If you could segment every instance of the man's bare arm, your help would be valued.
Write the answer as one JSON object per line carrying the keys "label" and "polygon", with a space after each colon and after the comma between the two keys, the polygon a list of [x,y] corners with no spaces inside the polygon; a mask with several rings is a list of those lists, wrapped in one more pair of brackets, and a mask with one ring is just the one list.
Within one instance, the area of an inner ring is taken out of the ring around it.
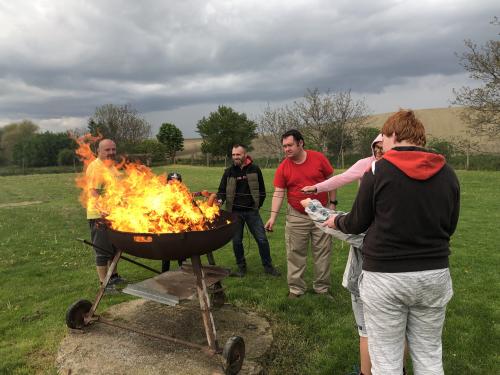
{"label": "man's bare arm", "polygon": [[268,220],[265,225],[265,229],[269,231],[272,231],[275,222],[282,205],[284,198],[285,193],[285,189],[276,187],[274,191],[272,201],[270,218]]}

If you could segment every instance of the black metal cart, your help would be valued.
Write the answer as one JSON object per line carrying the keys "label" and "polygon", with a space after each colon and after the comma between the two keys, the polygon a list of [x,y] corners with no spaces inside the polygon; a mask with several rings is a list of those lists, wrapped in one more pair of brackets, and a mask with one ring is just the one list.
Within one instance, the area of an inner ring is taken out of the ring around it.
{"label": "black metal cart", "polygon": [[[223,368],[226,374],[237,374],[241,369],[245,355],[245,346],[243,338],[236,336],[229,338],[222,349],[219,345],[211,306],[223,304],[226,298],[220,281],[229,274],[228,270],[216,266],[212,253],[230,241],[233,235],[237,218],[230,213],[222,211],[210,230],[178,233],[159,234],[129,233],[118,231],[108,228],[109,239],[116,251],[106,277],[97,294],[94,303],[87,300],[78,300],[67,309],[66,323],[69,328],[81,330],[93,322],[99,322],[145,335],[198,349],[210,355],[222,355]],[[208,345],[204,346],[169,336],[144,331],[125,324],[105,319],[95,313],[117,264],[122,259],[159,274],[154,277],[126,287],[122,291],[126,293],[172,306],[197,294]],[[161,273],[137,261],[126,257],[123,253],[130,254],[141,258],[163,260],[191,259],[191,264],[185,263],[179,271]],[[200,256],[207,254],[209,265],[202,265]],[[88,241],[83,242],[92,245]]]}

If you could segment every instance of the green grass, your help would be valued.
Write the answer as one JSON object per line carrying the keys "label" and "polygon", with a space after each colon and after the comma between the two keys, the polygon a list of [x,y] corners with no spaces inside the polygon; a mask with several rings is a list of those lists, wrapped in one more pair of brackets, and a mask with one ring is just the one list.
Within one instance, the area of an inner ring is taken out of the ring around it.
{"label": "green grass", "polygon": [[[78,202],[78,191],[74,184],[74,174],[40,175],[0,177],[0,374],[55,373],[54,361],[59,342],[66,333],[64,318],[67,307],[79,298],[94,299],[97,281],[92,250],[74,239],[78,237],[90,237],[84,210]],[[348,248],[335,241],[332,263],[333,303],[309,293],[300,300],[287,300],[286,267],[284,240],[284,216],[280,215],[277,227],[269,237],[275,265],[284,273],[279,279],[264,277],[255,242],[245,233],[245,241],[249,273],[244,279],[229,278],[224,281],[230,303],[262,312],[272,321],[275,341],[264,361],[271,374],[347,374],[358,361],[358,339],[351,310],[350,295],[340,285]],[[500,217],[498,200],[499,172],[458,172],[462,188],[462,209],[458,229],[452,240],[451,268],[455,294],[449,306],[444,332],[444,360],[446,374],[491,374],[499,369],[499,271]],[[180,166],[175,169],[182,173],[184,180],[192,191],[202,189],[216,190],[223,168],[211,168]],[[122,261],[119,272],[130,280],[139,280],[152,276],[148,271]],[[357,186],[352,184],[339,191],[340,209],[349,211]],[[217,263],[226,266],[235,265],[230,245],[214,253]],[[114,296],[103,299],[98,311],[131,297]],[[23,201],[43,201],[39,204],[20,207],[8,207],[4,204]],[[264,170],[268,191],[272,188],[273,170]],[[270,203],[269,197],[262,212],[264,220],[268,218]],[[313,271],[309,265],[306,277],[310,286]],[[160,262],[145,261],[158,268]],[[165,168],[158,168],[156,172],[164,172]]]}

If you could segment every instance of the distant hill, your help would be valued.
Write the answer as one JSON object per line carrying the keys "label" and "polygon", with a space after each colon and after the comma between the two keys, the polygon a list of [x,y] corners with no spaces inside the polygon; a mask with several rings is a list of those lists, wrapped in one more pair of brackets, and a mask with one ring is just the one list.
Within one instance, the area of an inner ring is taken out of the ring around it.
{"label": "distant hill", "polygon": [[[433,137],[450,140],[455,137],[464,137],[468,126],[460,119],[460,112],[464,109],[454,107],[452,108],[436,108],[415,110],[416,115],[423,123],[428,136]],[[201,139],[185,139],[184,144],[185,150],[178,153],[178,156],[183,158],[192,156],[201,157]],[[482,151],[489,153],[500,153],[500,142],[484,137],[480,141]],[[367,126],[381,128],[388,117],[395,112],[371,115]],[[252,144],[255,149],[253,153],[266,156],[260,141],[261,140],[257,139]]]}
{"label": "distant hill", "polygon": [[[453,108],[439,108],[415,110],[417,118],[421,120],[429,137],[433,137],[450,140],[455,137],[465,137],[467,128],[467,124],[462,121],[460,117],[463,108],[451,107]],[[490,153],[500,153],[500,142],[497,140],[492,140],[488,137],[481,137],[479,140],[480,144],[480,148],[483,152]],[[386,120],[392,113],[384,113],[371,116],[371,126],[381,128]]]}

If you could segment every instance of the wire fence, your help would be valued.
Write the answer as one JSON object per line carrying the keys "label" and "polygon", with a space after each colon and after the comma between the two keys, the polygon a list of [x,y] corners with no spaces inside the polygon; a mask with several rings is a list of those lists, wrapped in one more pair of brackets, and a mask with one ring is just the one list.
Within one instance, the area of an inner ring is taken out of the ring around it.
{"label": "wire fence", "polygon": [[[454,169],[461,170],[475,170],[500,171],[500,154],[490,153],[482,153],[480,154],[472,154],[468,156],[464,154],[456,154],[449,157],[447,161]],[[20,175],[41,174],[74,173],[82,173],[83,165],[77,162],[73,165],[69,166],[28,167],[24,167],[15,165],[6,165],[0,166],[0,176]],[[224,159],[218,159],[212,158],[208,160],[205,158],[176,158],[177,165],[207,166],[224,168],[229,166],[231,162],[230,158]],[[273,158],[254,158],[254,163],[258,165],[262,168],[275,169],[283,159]],[[344,166],[336,165],[335,160],[331,160],[333,166],[337,169],[342,169],[347,168],[364,156],[356,154],[345,155]],[[150,165],[152,167],[172,165],[163,161],[155,161],[153,160]]]}

